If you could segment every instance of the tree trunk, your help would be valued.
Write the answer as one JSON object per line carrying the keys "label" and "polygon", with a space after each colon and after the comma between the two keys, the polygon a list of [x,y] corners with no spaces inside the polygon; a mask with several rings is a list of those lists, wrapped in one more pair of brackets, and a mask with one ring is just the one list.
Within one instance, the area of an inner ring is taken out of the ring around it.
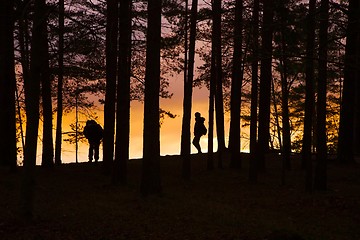
{"label": "tree trunk", "polygon": [[215,66],[215,55],[213,50],[211,54],[210,85],[209,98],[209,117],[208,138],[208,151],[207,166],[207,170],[213,170],[214,168],[214,151],[213,147],[214,129],[214,102],[216,87]]}
{"label": "tree trunk", "polygon": [[286,42],[286,24],[287,20],[286,15],[287,10],[285,1],[282,0],[280,4],[280,18],[282,23],[281,30],[281,56],[280,63],[282,67],[281,82],[281,87],[282,97],[281,101],[282,117],[282,130],[283,146],[282,151],[283,171],[284,173],[284,169],[290,170],[291,168],[290,158],[291,148],[290,124],[289,113],[288,101],[289,96],[288,81],[288,68],[287,64],[289,60],[287,59],[288,53]]}
{"label": "tree trunk", "polygon": [[4,0],[0,2],[0,117],[0,125],[2,136],[0,139],[0,151],[2,155],[0,159],[0,165],[5,165],[10,167],[11,171],[15,171],[17,166],[16,132],[15,101],[15,85],[16,87],[14,60],[14,36],[13,38],[14,30],[14,4],[12,0]]}
{"label": "tree trunk", "polygon": [[[357,25],[357,53],[356,60],[357,70],[356,91],[356,112],[355,119],[354,140],[354,144],[355,146],[360,146],[360,124],[358,124],[360,121],[360,6],[358,6],[356,16],[357,16],[356,20],[357,22],[356,27]],[[357,147],[355,149],[355,154],[356,154],[358,158],[360,154],[360,149]]]}
{"label": "tree trunk", "polygon": [[62,161],[61,157],[62,139],[62,127],[63,105],[63,98],[62,93],[64,73],[64,14],[64,0],[59,0],[59,31],[58,60],[58,75],[57,98],[57,118],[56,122],[55,157],[55,165],[61,165]]}
{"label": "tree trunk", "polygon": [[184,111],[182,130],[182,143],[181,154],[183,157],[183,167],[182,174],[185,179],[190,179],[191,173],[190,150],[191,145],[190,144],[191,133],[190,126],[192,103],[192,95],[194,71],[195,52],[196,32],[197,10],[198,0],[193,0],[192,3],[191,13],[190,20],[189,59],[187,70],[188,70],[186,81],[184,84],[184,101],[183,105]]}
{"label": "tree trunk", "polygon": [[106,91],[105,95],[104,116],[104,122],[103,145],[103,165],[105,174],[110,174],[113,161],[114,153],[115,110],[116,92],[116,85],[117,63],[117,50],[118,28],[118,0],[107,0],[107,10],[106,41]]}
{"label": "tree trunk", "polygon": [[270,102],[271,90],[272,68],[272,45],[273,25],[272,27],[273,19],[273,2],[271,1],[263,0],[264,14],[263,19],[262,42],[261,50],[262,56],[261,55],[260,82],[260,88],[259,111],[259,126],[258,135],[259,149],[258,168],[264,171],[265,167],[265,155],[269,149],[269,143],[270,135],[269,131],[270,115]]}
{"label": "tree trunk", "polygon": [[[44,72],[41,79],[42,83],[41,93],[42,95],[43,118],[43,128],[42,151],[42,159],[41,166],[46,167],[52,167],[54,164],[54,153],[53,140],[53,136],[52,129],[53,131],[52,116],[52,108],[51,89],[50,76]],[[46,66],[44,62],[44,66]],[[48,45],[43,45],[46,46]]]}
{"label": "tree trunk", "polygon": [[212,36],[213,40],[213,44],[212,48],[215,54],[215,63],[216,89],[215,96],[216,124],[216,128],[218,144],[218,167],[221,168],[223,167],[222,154],[224,152],[225,148],[224,120],[223,94],[222,77],[222,63],[221,40],[221,14],[222,10],[221,5],[221,0],[212,0],[213,23]]}
{"label": "tree trunk", "polygon": [[131,15],[132,9],[131,0],[120,0],[119,23],[119,28],[120,32],[119,43],[119,62],[118,66],[119,70],[117,95],[116,132],[115,159],[114,163],[113,182],[125,184],[127,181],[127,164],[129,160],[129,150],[130,128],[130,83],[131,61],[131,34],[132,30],[131,25]]}
{"label": "tree trunk", "polygon": [[314,185],[315,189],[320,190],[326,190],[327,186],[327,157],[326,134],[326,104],[327,82],[327,52],[328,30],[328,22],[329,0],[321,0],[320,13],[319,40],[319,76],[317,90],[318,99],[317,100],[317,121],[316,125],[317,131],[317,149],[316,160],[317,162],[315,174]]}
{"label": "tree trunk", "polygon": [[[26,11],[26,6],[21,5],[17,7],[24,13],[19,17],[18,24],[19,25],[18,32],[19,30],[18,37],[20,53],[20,60],[22,71],[22,76],[25,87],[25,82],[29,82],[30,74],[30,50],[29,52],[30,46],[29,25],[28,16],[29,14],[27,10]],[[20,127],[20,132],[22,140],[23,153],[25,150],[25,140],[24,133],[26,130],[24,132],[22,125],[23,125],[23,121],[21,117],[21,108],[19,100],[19,92],[16,85],[16,89],[17,109],[20,122],[19,121]]]}
{"label": "tree trunk", "polygon": [[356,63],[357,61],[356,57],[358,45],[357,47],[359,16],[358,18],[359,1],[355,0],[349,0],[349,6],[348,21],[346,35],[345,60],[343,90],[340,117],[339,137],[338,148],[338,161],[342,163],[355,163],[354,154],[354,121],[356,109],[355,108],[356,81],[360,79],[357,77],[358,71]]}
{"label": "tree trunk", "polygon": [[21,188],[22,190],[22,214],[28,218],[32,218],[33,214],[33,201],[34,185],[35,181],[34,176],[34,170],[36,163],[37,142],[39,122],[39,105],[40,89],[41,69],[43,52],[42,41],[42,34],[46,34],[43,30],[46,23],[44,16],[46,15],[46,7],[45,0],[36,0],[34,8],[35,8],[31,44],[30,78],[24,83],[25,91],[25,98],[27,122],[26,127],[26,141],[24,153],[24,174]]}
{"label": "tree trunk", "polygon": [[183,89],[184,93],[183,100],[183,115],[182,122],[181,139],[181,143],[180,155],[183,157],[182,174],[185,179],[191,175],[191,162],[190,158],[191,146],[190,147],[191,142],[190,137],[191,139],[191,132],[190,128],[191,118],[191,100],[189,105],[189,99],[187,91],[188,87],[188,44],[189,46],[188,37],[188,10],[189,1],[185,0],[184,33],[184,71],[183,69],[184,77],[184,82]]}
{"label": "tree trunk", "polygon": [[241,100],[242,74],[242,14],[243,4],[242,0],[236,0],[235,7],[234,35],[234,45],[232,77],[231,94],[231,120],[230,125],[229,144],[229,148],[231,152],[231,156],[230,167],[237,168],[241,168],[240,145],[240,127],[241,121],[240,117],[241,111]]}
{"label": "tree trunk", "polygon": [[287,76],[287,66],[286,59],[283,64],[284,73],[281,80],[282,84],[282,107],[282,130],[283,146],[282,150],[283,158],[283,165],[285,169],[290,170],[291,168],[290,156],[291,150],[291,139],[290,126],[289,111],[288,102],[289,94]]}
{"label": "tree trunk", "polygon": [[[41,63],[41,96],[42,100],[43,120],[43,128],[42,151],[42,161],[41,165],[44,167],[52,167],[54,164],[54,158],[53,135],[52,110],[51,85],[51,81],[49,69],[49,58],[48,45],[47,22],[47,15],[43,16],[43,22],[45,23],[41,24],[42,29],[41,40]],[[47,12],[44,13],[47,14]]]}
{"label": "tree trunk", "polygon": [[312,132],[314,105],[314,91],[313,87],[314,77],[314,61],[315,29],[315,20],[316,0],[309,0],[309,11],[306,18],[307,33],[306,46],[306,65],[305,73],[306,77],[305,81],[305,90],[306,94],[305,101],[305,108],[304,131],[303,135],[302,158],[302,165],[306,170],[306,179],[305,181],[306,189],[308,192],[312,191],[313,180],[312,179],[313,172],[312,167],[312,156],[311,152]]}
{"label": "tree trunk", "polygon": [[251,81],[251,105],[250,140],[250,155],[249,176],[249,181],[253,183],[257,183],[257,119],[258,97],[258,52],[259,44],[258,40],[259,36],[259,0],[254,0],[252,22],[252,33],[251,33],[253,41],[252,42],[252,55],[251,70],[252,74]]}
{"label": "tree trunk", "polygon": [[143,151],[142,177],[141,182],[141,192],[144,197],[150,194],[161,194],[162,190],[160,172],[160,136],[159,113],[159,101],[160,79],[160,51],[161,29],[161,0],[148,0],[148,23],[147,36],[146,59],[145,88],[144,115]]}

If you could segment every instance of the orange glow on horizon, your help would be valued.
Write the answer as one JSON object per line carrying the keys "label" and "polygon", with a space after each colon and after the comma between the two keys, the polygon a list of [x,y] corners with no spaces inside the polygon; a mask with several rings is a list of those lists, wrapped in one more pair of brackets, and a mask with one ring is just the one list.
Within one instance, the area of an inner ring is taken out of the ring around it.
{"label": "orange glow on horizon", "polygon": [[[175,95],[170,99],[160,99],[160,107],[176,115],[175,119],[166,118],[160,128],[160,155],[176,155],[180,154],[181,129],[182,121],[183,87],[182,80],[174,79],[169,89]],[[143,150],[143,104],[134,100],[131,104],[130,121],[130,150],[129,148],[130,159],[142,158]],[[206,125],[208,124],[208,90],[205,88],[194,88],[193,95],[192,115],[191,124],[191,135],[193,135],[194,120],[193,113],[200,112],[205,119]],[[63,140],[67,137],[63,134],[62,151],[62,163],[69,163],[75,162],[76,158],[76,146]],[[87,162],[88,146],[87,142],[78,141],[78,162]],[[75,123],[75,112],[71,112],[63,115],[63,132],[71,132],[70,125]],[[41,164],[41,155],[42,145],[41,141],[42,135],[42,125],[39,128],[39,139],[37,155],[37,164]],[[95,112],[97,122],[103,127],[103,106],[100,106]],[[202,137],[200,142],[203,152],[207,152],[208,139],[207,135]],[[229,114],[225,114],[225,138],[226,144],[228,140],[229,118]],[[87,119],[83,114],[78,114],[79,125],[84,125]],[[217,149],[216,130],[214,133],[214,152]],[[55,143],[55,126],[56,114],[54,117],[54,127],[53,138]],[[100,162],[102,159],[102,144],[100,147]],[[191,146],[191,153],[197,152],[194,146]]]}

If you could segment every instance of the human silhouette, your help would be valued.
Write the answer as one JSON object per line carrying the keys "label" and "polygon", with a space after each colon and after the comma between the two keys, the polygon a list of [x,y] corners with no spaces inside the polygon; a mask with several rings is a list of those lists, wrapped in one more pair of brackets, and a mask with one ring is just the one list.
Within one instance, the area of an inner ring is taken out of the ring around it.
{"label": "human silhouette", "polygon": [[94,156],[95,162],[98,162],[99,156],[99,148],[103,135],[103,130],[101,126],[94,120],[87,120],[86,125],[83,132],[89,143],[89,151],[88,156],[89,162],[92,162]]}
{"label": "human silhouette", "polygon": [[195,115],[194,136],[194,138],[192,142],[195,147],[198,151],[198,153],[202,153],[200,144],[200,140],[201,136],[206,135],[207,131],[207,130],[204,124],[205,118],[200,116],[202,115],[198,112],[196,112]]}

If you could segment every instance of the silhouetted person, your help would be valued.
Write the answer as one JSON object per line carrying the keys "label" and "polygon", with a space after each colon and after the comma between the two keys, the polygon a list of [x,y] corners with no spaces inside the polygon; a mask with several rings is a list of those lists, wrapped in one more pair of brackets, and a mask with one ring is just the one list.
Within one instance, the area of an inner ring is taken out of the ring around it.
{"label": "silhouetted person", "polygon": [[198,151],[198,153],[202,153],[200,144],[200,140],[201,136],[206,135],[207,131],[207,130],[204,124],[205,118],[200,116],[202,115],[198,112],[196,112],[195,115],[195,119],[194,134],[194,138],[192,142]]}
{"label": "silhouetted person", "polygon": [[103,135],[103,130],[101,126],[94,120],[88,120],[84,129],[84,134],[85,136],[88,140],[89,144],[89,151],[88,156],[89,162],[92,162],[94,156],[95,162],[98,162],[99,156],[99,148]]}

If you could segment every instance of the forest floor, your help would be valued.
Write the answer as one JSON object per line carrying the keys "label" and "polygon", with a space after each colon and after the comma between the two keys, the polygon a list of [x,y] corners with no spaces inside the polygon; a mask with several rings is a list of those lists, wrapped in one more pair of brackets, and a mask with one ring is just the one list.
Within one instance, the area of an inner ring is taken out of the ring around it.
{"label": "forest floor", "polygon": [[[181,172],[182,162],[180,156],[169,156],[161,157],[161,168],[163,191],[161,196],[142,197],[139,191],[141,172],[141,160],[130,160],[128,166],[128,184],[124,186],[115,186],[110,184],[111,178],[103,174],[101,163],[97,165],[88,163],[74,164],[66,164],[52,169],[36,168],[36,183],[34,201],[34,217],[31,221],[21,219],[19,212],[22,169],[17,173],[9,173],[7,169],[0,168],[0,240],[67,240],[96,240],[167,239],[256,240],[360,240],[360,165],[342,166],[331,162],[328,166],[328,191],[306,193],[304,186],[304,173],[300,169],[299,159],[295,157],[292,162],[293,170],[286,172],[286,185],[281,185],[281,161],[279,156],[271,157],[267,162],[267,170],[259,175],[258,184],[248,183],[248,156],[243,154],[243,167],[239,170],[227,168],[206,171],[207,154],[192,155],[192,177],[190,181],[182,181]],[[224,166],[228,166],[228,156],[224,156]]]}

